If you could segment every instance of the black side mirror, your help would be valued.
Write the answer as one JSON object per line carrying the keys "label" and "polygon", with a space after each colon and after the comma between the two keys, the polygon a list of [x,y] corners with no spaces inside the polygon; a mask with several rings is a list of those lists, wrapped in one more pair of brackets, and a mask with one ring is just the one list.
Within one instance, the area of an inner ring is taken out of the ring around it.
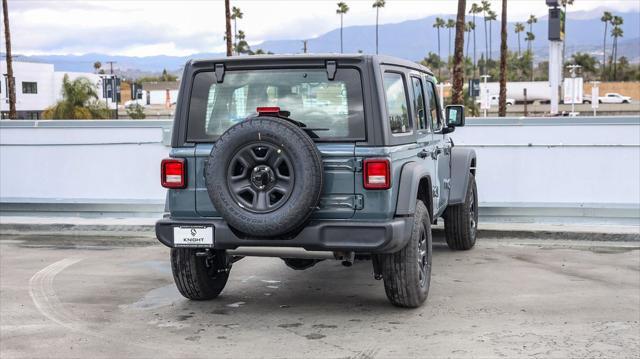
{"label": "black side mirror", "polygon": [[462,105],[448,105],[445,110],[446,122],[447,127],[461,127],[465,125],[465,121],[464,106]]}

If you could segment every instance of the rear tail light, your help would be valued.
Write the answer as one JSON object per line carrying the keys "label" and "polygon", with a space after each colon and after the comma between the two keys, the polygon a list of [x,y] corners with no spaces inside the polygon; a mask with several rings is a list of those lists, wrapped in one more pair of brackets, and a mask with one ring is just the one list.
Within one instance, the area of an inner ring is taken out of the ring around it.
{"label": "rear tail light", "polygon": [[365,189],[388,189],[391,187],[390,174],[390,164],[388,159],[365,159],[363,164],[364,170],[364,176],[363,181]]}
{"label": "rear tail light", "polygon": [[184,159],[178,158],[173,158],[169,159],[163,159],[161,163],[161,183],[163,187],[175,189],[176,188],[184,188],[186,184],[186,163]]}
{"label": "rear tail light", "polygon": [[273,114],[277,115],[281,112],[280,107],[273,106],[275,107],[258,107],[256,108],[256,112],[261,115],[266,114]]}

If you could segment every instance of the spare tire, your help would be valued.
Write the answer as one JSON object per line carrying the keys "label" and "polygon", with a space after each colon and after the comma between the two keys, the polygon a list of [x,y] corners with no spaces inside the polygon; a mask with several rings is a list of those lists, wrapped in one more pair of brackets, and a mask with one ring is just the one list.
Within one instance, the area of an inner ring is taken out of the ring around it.
{"label": "spare tire", "polygon": [[236,124],[223,133],[215,143],[206,166],[205,176],[208,193],[213,204],[232,228],[248,235],[259,237],[274,237],[290,233],[304,224],[318,204],[323,182],[323,171],[321,155],[312,139],[298,126],[290,121],[278,117],[260,116]]}

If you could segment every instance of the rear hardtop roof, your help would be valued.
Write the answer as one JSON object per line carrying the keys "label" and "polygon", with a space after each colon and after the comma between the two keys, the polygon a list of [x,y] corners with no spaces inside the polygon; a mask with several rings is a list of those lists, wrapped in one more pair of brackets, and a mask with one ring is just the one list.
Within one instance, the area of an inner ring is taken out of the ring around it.
{"label": "rear hardtop roof", "polygon": [[290,54],[268,55],[237,56],[206,59],[193,59],[187,63],[197,67],[211,65],[216,63],[235,64],[259,64],[298,61],[310,60],[311,61],[334,60],[338,62],[345,60],[351,62],[357,61],[364,62],[369,59],[373,64],[386,65],[394,65],[418,70],[433,75],[433,72],[428,68],[415,62],[395,57],[383,55],[363,54],[347,54],[324,53],[320,54]]}

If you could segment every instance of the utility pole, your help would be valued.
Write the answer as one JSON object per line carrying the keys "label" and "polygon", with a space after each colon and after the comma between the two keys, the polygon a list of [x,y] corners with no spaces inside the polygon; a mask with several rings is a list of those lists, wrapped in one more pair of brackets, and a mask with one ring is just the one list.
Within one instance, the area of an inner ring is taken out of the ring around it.
{"label": "utility pole", "polygon": [[7,0],[2,0],[4,23],[4,28],[6,48],[7,78],[7,88],[9,103],[9,119],[17,119],[16,107],[16,103],[15,80],[13,73],[12,55],[11,46],[10,31]]}

